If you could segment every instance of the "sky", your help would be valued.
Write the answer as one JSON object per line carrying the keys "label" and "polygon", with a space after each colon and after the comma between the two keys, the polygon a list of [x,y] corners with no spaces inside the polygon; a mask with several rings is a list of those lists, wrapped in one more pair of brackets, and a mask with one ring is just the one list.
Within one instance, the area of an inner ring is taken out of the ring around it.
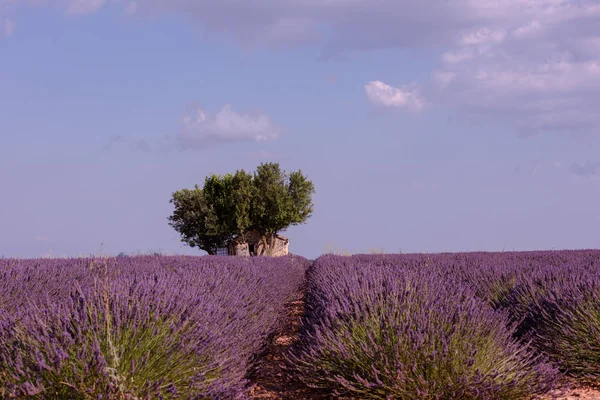
{"label": "sky", "polygon": [[595,0],[0,0],[0,257],[68,256],[161,251],[174,254],[205,254],[183,245],[166,219],[172,213],[171,193],[203,183],[205,175],[255,169],[262,162],[278,162],[285,171],[301,170],[315,184],[314,213],[307,223],[286,229],[291,252],[311,258],[325,252],[446,252],[600,248],[600,4]]}

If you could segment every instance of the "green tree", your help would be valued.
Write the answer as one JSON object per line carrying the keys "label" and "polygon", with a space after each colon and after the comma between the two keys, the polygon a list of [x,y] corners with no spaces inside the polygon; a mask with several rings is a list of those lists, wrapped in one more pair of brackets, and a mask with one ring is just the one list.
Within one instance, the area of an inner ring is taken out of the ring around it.
{"label": "green tree", "polygon": [[180,233],[182,241],[192,247],[197,247],[211,254],[216,254],[217,248],[226,246],[229,241],[237,236],[243,237],[249,230],[256,230],[260,235],[266,252],[271,246],[274,235],[290,226],[304,223],[312,214],[314,186],[299,170],[286,174],[277,163],[265,163],[260,165],[252,175],[243,170],[221,176],[213,174],[205,178],[204,186],[200,189],[197,184],[193,190],[183,189],[172,194],[171,202],[175,209],[169,220],[169,224]]}

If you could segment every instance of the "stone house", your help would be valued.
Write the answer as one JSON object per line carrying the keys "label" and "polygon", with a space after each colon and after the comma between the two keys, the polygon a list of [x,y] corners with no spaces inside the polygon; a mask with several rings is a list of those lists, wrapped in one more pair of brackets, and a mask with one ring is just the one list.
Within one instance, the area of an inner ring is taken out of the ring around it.
{"label": "stone house", "polygon": [[[263,253],[264,244],[259,233],[255,231],[248,231],[244,236],[244,238],[240,237],[235,238],[229,243],[228,250],[228,255],[241,256],[255,256]],[[274,234],[270,241],[270,245],[264,255],[271,256],[283,256],[288,254],[289,239],[277,234]]]}

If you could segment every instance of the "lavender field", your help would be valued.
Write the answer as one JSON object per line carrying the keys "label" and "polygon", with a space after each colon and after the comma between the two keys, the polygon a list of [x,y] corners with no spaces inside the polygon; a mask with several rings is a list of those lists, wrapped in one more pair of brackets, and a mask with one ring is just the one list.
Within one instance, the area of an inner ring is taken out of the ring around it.
{"label": "lavender field", "polygon": [[358,255],[349,257],[323,256],[309,269],[305,321],[301,336],[292,356],[298,378],[310,385],[340,398],[389,399],[526,399],[580,382],[598,382],[600,377],[600,251],[551,251],[545,252],[481,253],[422,255]]}
{"label": "lavender field", "polygon": [[101,259],[39,260],[0,260],[0,398],[89,399],[234,399],[244,392],[245,377],[249,364],[279,320],[286,299],[303,282],[307,260],[290,256],[275,260],[267,258],[167,257],[148,256]]}
{"label": "lavender field", "polygon": [[275,395],[271,398],[426,399],[530,399],[573,385],[600,382],[600,251],[568,251],[391,255],[320,256],[312,265],[302,257],[176,257],[154,256],[88,259],[0,260],[0,398],[79,399],[230,399],[251,397],[249,373],[275,331],[286,323],[284,305],[305,286],[304,308],[299,330],[285,352],[285,366],[278,372],[308,389],[301,395]]}

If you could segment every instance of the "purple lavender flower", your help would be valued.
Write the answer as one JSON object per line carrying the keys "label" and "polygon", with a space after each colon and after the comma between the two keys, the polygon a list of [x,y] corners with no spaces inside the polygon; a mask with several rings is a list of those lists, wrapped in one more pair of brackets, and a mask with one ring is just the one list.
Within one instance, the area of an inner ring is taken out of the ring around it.
{"label": "purple lavender flower", "polygon": [[165,398],[201,398],[230,399],[245,393],[246,373],[254,356],[280,321],[286,300],[303,283],[307,260],[291,256],[281,258],[165,257],[145,256],[101,259],[37,260],[0,260],[0,391],[10,398],[38,394],[46,398]]}

